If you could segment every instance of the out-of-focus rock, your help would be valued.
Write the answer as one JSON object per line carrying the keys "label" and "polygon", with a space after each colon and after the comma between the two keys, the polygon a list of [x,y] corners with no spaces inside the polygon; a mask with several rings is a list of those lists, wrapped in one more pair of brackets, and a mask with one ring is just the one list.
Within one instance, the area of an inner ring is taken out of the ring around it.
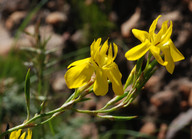
{"label": "out-of-focus rock", "polygon": [[94,94],[93,93],[86,96],[91,99],[89,101],[85,101],[87,102],[83,104],[83,108],[81,109],[90,110],[95,110],[96,108],[96,104],[97,106]]}
{"label": "out-of-focus rock", "polygon": [[167,124],[163,123],[160,125],[160,130],[158,134],[158,139],[165,139],[166,135],[167,128],[168,128]]}
{"label": "out-of-focus rock", "polygon": [[86,41],[86,39],[83,31],[81,30],[76,31],[71,37],[71,40],[77,44],[81,43],[85,43]]}
{"label": "out-of-focus rock", "polygon": [[[178,115],[172,122],[169,127],[167,132],[166,139],[172,139],[176,137],[179,138],[182,138],[183,136],[183,135],[180,137],[179,136],[179,132],[182,132],[182,129],[188,125],[192,122],[192,109],[190,109],[186,112],[184,112]],[[187,132],[186,134],[188,134]]]}
{"label": "out-of-focus rock", "polygon": [[192,12],[192,1],[189,1],[189,3],[188,7],[191,12]]}
{"label": "out-of-focus rock", "polygon": [[181,81],[183,82],[179,82],[181,83],[177,85],[179,86],[178,89],[181,95],[182,99],[181,104],[182,108],[186,109],[188,106],[192,106],[192,94],[191,96],[192,92],[192,82],[187,79],[183,80]]}
{"label": "out-of-focus rock", "polygon": [[19,11],[28,10],[29,0],[1,0],[0,3],[0,10],[2,14],[3,19],[7,19],[9,15],[16,11]]}
{"label": "out-of-focus rock", "polygon": [[160,107],[162,104],[163,106],[164,100],[165,102],[173,99],[173,92],[169,91],[164,91],[166,92],[160,92],[151,97],[150,102],[157,107]]}
{"label": "out-of-focus rock", "polygon": [[117,14],[113,11],[109,14],[109,20],[113,22],[117,22],[118,18]]}
{"label": "out-of-focus rock", "polygon": [[[53,32],[53,30],[51,26],[47,25],[48,26],[41,26],[40,31],[40,33],[42,40],[45,40],[49,38],[50,36],[50,38],[46,46],[46,49],[49,50],[55,49],[55,54],[59,55],[58,56],[62,54],[62,50],[61,52],[63,45],[64,41],[62,36],[57,34]],[[32,25],[26,28],[26,32],[28,32],[32,34],[34,34],[35,26]],[[25,38],[24,38],[20,40],[24,40],[19,43],[20,46],[26,46],[27,42],[27,40],[25,42],[24,39],[31,39],[26,34]],[[24,44],[21,43],[24,42]]]}
{"label": "out-of-focus rock", "polygon": [[62,51],[61,51],[63,47],[63,40],[62,36],[59,35],[54,33],[55,34],[50,35],[51,38],[50,39],[47,44],[47,47],[45,47],[49,50],[55,49],[55,52],[59,57],[62,53]]}
{"label": "out-of-focus rock", "polygon": [[155,123],[151,122],[148,122],[146,123],[141,127],[140,132],[148,135],[153,135],[156,131],[156,127]]}
{"label": "out-of-focus rock", "polygon": [[48,8],[49,9],[52,11],[59,11],[63,10],[61,11],[65,10],[63,11],[69,10],[65,8],[67,8],[66,5],[68,5],[66,1],[64,0],[49,0],[46,5]]}
{"label": "out-of-focus rock", "polygon": [[134,14],[125,22],[121,25],[121,33],[123,37],[129,37],[131,29],[135,27],[137,23],[140,18],[141,14],[141,12],[140,8],[137,8]]}
{"label": "out-of-focus rock", "polygon": [[[175,93],[172,94],[175,94],[175,97],[177,93],[179,96],[176,97],[181,97],[180,98],[180,103],[179,101],[180,107],[183,111],[184,110],[188,109],[189,103],[189,98],[190,92],[192,88],[192,82],[188,80],[190,79],[186,78],[179,78],[181,79],[173,80],[165,87],[165,90],[171,90]],[[152,100],[155,104],[159,102],[157,101],[156,103],[153,99],[152,97]]]}
{"label": "out-of-focus rock", "polygon": [[102,3],[106,0],[97,0],[98,2]]}
{"label": "out-of-focus rock", "polygon": [[177,105],[179,105],[178,102],[179,104],[178,99],[178,95],[176,93],[169,90],[165,90],[167,91],[160,92],[156,94],[151,97],[150,102],[157,107],[160,112],[164,114],[168,114],[173,112],[178,111],[178,109]]}
{"label": "out-of-focus rock", "polygon": [[101,98],[99,102],[98,104],[97,102],[96,109],[101,109],[106,103],[110,101],[110,98],[106,96],[105,97],[101,97]]}
{"label": "out-of-focus rock", "polygon": [[57,4],[56,0],[52,1],[54,0],[51,0],[47,2],[47,6],[49,9],[54,10],[57,8]]}
{"label": "out-of-focus rock", "polygon": [[180,103],[181,110],[185,110],[188,109],[188,102],[186,100],[182,100]]}
{"label": "out-of-focus rock", "polygon": [[192,107],[192,88],[189,95],[188,102],[189,106]]}
{"label": "out-of-focus rock", "polygon": [[187,41],[191,39],[192,31],[192,26],[191,22],[187,22],[182,25],[182,30],[178,31],[177,35],[178,33],[178,35],[177,39],[174,43],[177,48],[179,48],[183,46]]}
{"label": "out-of-focus rock", "polygon": [[9,34],[2,25],[1,23],[0,25],[0,55],[5,55],[11,50],[12,46],[13,40],[9,35]]}
{"label": "out-of-focus rock", "polygon": [[87,5],[91,5],[93,2],[93,0],[85,0],[85,4]]}
{"label": "out-of-focus rock", "polygon": [[60,91],[65,90],[66,86],[66,83],[64,78],[62,77],[64,76],[61,76],[57,77],[53,83],[53,85],[52,85],[54,90],[56,91]]}
{"label": "out-of-focus rock", "polygon": [[192,88],[192,84],[188,83],[189,84],[185,83],[183,83],[179,85],[179,92],[180,92],[185,96],[183,97],[188,97]]}
{"label": "out-of-focus rock", "polygon": [[184,77],[185,78],[179,78],[181,79],[172,80],[166,87],[165,85],[165,90],[170,90],[178,92],[180,92],[184,93],[189,94],[189,88],[191,88],[192,87],[192,83],[191,80],[190,82],[188,78]]}
{"label": "out-of-focus rock", "polygon": [[26,12],[24,11],[17,11],[13,13],[12,13],[6,21],[5,25],[8,30],[10,30],[14,29],[19,26],[22,21],[25,17],[26,16]]}
{"label": "out-of-focus rock", "polygon": [[98,139],[98,131],[96,125],[94,123],[90,123],[88,124],[84,124],[80,129],[81,134],[82,138],[87,138]]}
{"label": "out-of-focus rock", "polygon": [[149,79],[145,85],[145,87],[144,88],[148,91],[154,93],[158,91],[161,85],[160,78],[159,76],[154,76],[156,75],[153,76]]}
{"label": "out-of-focus rock", "polygon": [[59,72],[54,75],[54,79],[52,81],[52,87],[55,92],[69,92],[69,90],[66,84],[66,82],[64,78],[64,74],[66,73],[63,72]]}
{"label": "out-of-focus rock", "polygon": [[55,12],[51,13],[47,16],[46,21],[46,23],[53,25],[54,25],[66,22],[67,20],[68,19],[66,14],[61,12]]}
{"label": "out-of-focus rock", "polygon": [[175,21],[182,20],[182,18],[181,13],[177,10],[175,11],[174,11],[167,13],[160,18],[159,19],[157,25],[159,28],[160,28],[163,22],[167,20]]}
{"label": "out-of-focus rock", "polygon": [[69,23],[68,20],[67,14],[64,12],[55,12],[48,14],[48,15],[45,20],[46,20],[46,22],[47,24],[52,25],[52,26],[54,30],[54,32],[58,33],[59,34],[63,34],[66,30],[67,32],[68,25],[71,26],[67,23]]}

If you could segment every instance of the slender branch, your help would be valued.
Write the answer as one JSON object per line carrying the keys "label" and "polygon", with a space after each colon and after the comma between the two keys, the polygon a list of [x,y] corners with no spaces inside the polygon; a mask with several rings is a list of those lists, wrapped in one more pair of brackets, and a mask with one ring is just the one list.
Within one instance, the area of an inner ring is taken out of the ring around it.
{"label": "slender branch", "polygon": [[[34,127],[41,125],[49,121],[63,112],[75,103],[81,100],[79,99],[75,99],[77,100],[73,100],[65,104],[64,104],[60,107],[51,111],[41,114],[37,114],[33,117],[27,121],[22,124],[9,129],[1,134],[0,133],[0,138],[1,138],[7,134],[11,133],[11,132],[16,130],[25,128]],[[40,118],[49,116],[52,115],[51,117],[44,121],[38,124],[31,123],[34,121]]]}
{"label": "slender branch", "polygon": [[75,110],[77,112],[81,113],[85,113],[93,115],[95,115],[99,113],[107,113],[117,110],[122,107],[123,107],[123,105],[125,104],[121,103],[117,105],[116,106],[109,109],[103,110],[102,109],[96,110],[84,110],[76,109],[72,109]]}

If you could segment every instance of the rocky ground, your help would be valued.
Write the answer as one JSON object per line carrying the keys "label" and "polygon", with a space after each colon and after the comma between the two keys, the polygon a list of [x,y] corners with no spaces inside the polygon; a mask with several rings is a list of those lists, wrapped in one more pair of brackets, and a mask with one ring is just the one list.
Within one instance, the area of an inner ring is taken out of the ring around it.
{"label": "rocky ground", "polygon": [[[93,4],[97,6],[99,10],[106,15],[106,23],[112,23],[114,27],[109,31],[102,30],[99,32],[97,26],[101,26],[103,22],[99,16],[91,22],[79,13],[80,6],[76,6],[74,1],[60,0],[49,0],[44,4],[34,11],[40,0],[33,1],[27,0],[0,0],[0,55],[6,57],[12,48],[31,47],[31,42],[28,36],[23,33],[19,34],[18,39],[14,39],[18,34],[18,30],[26,31],[33,34],[36,23],[39,19],[41,20],[40,31],[43,37],[51,37],[47,45],[47,49],[58,49],[54,54],[58,57],[79,49],[79,44],[89,47],[93,38],[98,35],[93,35],[89,32],[96,30],[107,39],[108,36],[120,46],[117,62],[122,73],[125,78],[130,71],[133,64],[132,62],[127,62],[123,56],[126,50],[139,43],[134,37],[131,32],[132,28],[142,29],[147,30],[152,22],[159,14],[164,15],[160,19],[157,25],[159,29],[163,21],[168,20],[173,20],[173,30],[172,39],[175,45],[182,53],[186,59],[177,63],[174,73],[171,75],[166,71],[164,67],[159,67],[156,73],[147,83],[140,95],[136,100],[133,105],[120,111],[121,114],[134,115],[139,115],[137,119],[124,123],[123,127],[118,127],[121,129],[133,130],[161,139],[188,139],[192,138],[192,51],[192,1],[188,0],[136,0],[132,1],[122,0],[113,0],[110,2],[103,0],[89,0],[81,1],[86,8]],[[100,134],[112,129],[114,123],[110,121],[98,121],[93,123],[84,124],[80,129],[83,138],[98,138]],[[63,77],[65,69],[62,71],[57,71],[51,79],[51,84],[53,93],[57,94],[58,92],[69,91],[66,87],[64,78]],[[103,104],[108,101],[111,96],[109,95],[104,98],[99,98],[99,103],[95,101],[91,101],[82,106],[87,109],[99,108]],[[122,125],[122,122],[115,122],[115,125]],[[31,15],[29,22],[25,19]],[[96,100],[96,96],[92,95],[90,97]],[[28,24],[22,26],[24,20]],[[130,138],[126,133],[123,137]],[[118,138],[117,133],[112,138]],[[95,25],[97,29],[91,28]],[[103,32],[108,33],[106,37]]]}

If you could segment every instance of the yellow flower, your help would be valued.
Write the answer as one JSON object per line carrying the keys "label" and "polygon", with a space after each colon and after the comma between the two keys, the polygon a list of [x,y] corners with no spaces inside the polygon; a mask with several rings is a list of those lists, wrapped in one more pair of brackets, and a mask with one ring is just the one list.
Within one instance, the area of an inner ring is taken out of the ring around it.
{"label": "yellow flower", "polygon": [[[16,131],[11,132],[9,139],[24,139],[25,138],[26,132],[23,133],[22,135],[21,134],[22,129],[20,129]],[[31,139],[32,138],[32,131],[30,129],[28,129],[28,133],[26,139]],[[21,135],[21,136],[20,135]]]}
{"label": "yellow flower", "polygon": [[118,68],[118,67],[114,61],[117,55],[118,49],[117,45],[113,43],[113,47],[112,48],[112,44],[108,45],[108,40],[103,43],[105,44],[101,45],[100,46],[101,41],[101,37],[91,44],[90,48],[91,50],[91,54],[90,52],[91,57],[80,60],[74,62],[68,66],[69,70],[66,72],[65,77],[66,82],[67,86],[71,89],[80,87],[88,83],[94,73],[96,75],[95,80],[93,87],[93,90],[96,95],[101,95],[101,96],[105,95],[108,91],[108,79],[112,82],[112,86],[113,90],[116,95],[122,95],[123,93],[123,89],[121,81],[122,76]]}
{"label": "yellow flower", "polygon": [[[174,62],[176,62],[184,59],[184,57],[175,46],[170,38],[172,33],[172,21],[170,21],[170,24],[168,28],[168,21],[164,21],[160,30],[156,35],[155,31],[158,20],[161,16],[161,15],[155,19],[150,27],[149,32],[144,31],[136,29],[133,29],[132,31],[135,37],[141,41],[142,43],[134,47],[127,52],[126,51],[125,57],[129,60],[136,60],[142,57],[149,49],[152,54],[161,65],[166,66],[167,71],[172,74],[174,70],[175,66]],[[161,52],[164,57],[164,60],[162,59],[161,54]]]}

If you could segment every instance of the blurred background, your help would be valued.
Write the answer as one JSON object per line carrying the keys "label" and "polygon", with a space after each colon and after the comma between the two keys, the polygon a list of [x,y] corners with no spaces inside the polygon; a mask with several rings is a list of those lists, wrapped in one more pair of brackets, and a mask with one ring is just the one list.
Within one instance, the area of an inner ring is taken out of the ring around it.
{"label": "blurred background", "polygon": [[[185,60],[176,63],[175,71],[171,76],[164,67],[160,66],[154,76],[149,80],[141,93],[131,106],[114,113],[117,115],[137,115],[138,117],[129,121],[112,121],[96,118],[88,115],[76,113],[72,111],[68,111],[57,117],[50,122],[44,125],[33,129],[33,139],[129,139],[143,138],[150,139],[192,139],[192,36],[192,0],[83,0],[0,0],[0,127],[1,131],[5,130],[8,124],[12,127],[22,123],[26,117],[26,109],[24,91],[24,82],[27,69],[31,67],[31,111],[32,115],[39,111],[41,104],[44,112],[61,106],[73,91],[68,89],[63,77],[66,71],[66,67],[72,62],[89,56],[90,45],[94,39],[101,37],[104,41],[109,38],[110,42],[114,42],[118,45],[119,49],[118,55],[116,61],[123,75],[122,82],[124,83],[131,69],[133,68],[134,62],[127,61],[124,56],[125,52],[134,46],[140,43],[132,34],[131,29],[135,28],[148,31],[152,22],[158,15],[162,15],[158,22],[157,29],[161,27],[162,22],[166,20],[173,20],[173,30],[172,39],[175,45],[181,52],[185,56]],[[106,97],[96,97],[93,93],[88,96],[92,99],[84,103],[80,103],[77,107],[92,110],[100,108],[114,96],[111,89]]]}

